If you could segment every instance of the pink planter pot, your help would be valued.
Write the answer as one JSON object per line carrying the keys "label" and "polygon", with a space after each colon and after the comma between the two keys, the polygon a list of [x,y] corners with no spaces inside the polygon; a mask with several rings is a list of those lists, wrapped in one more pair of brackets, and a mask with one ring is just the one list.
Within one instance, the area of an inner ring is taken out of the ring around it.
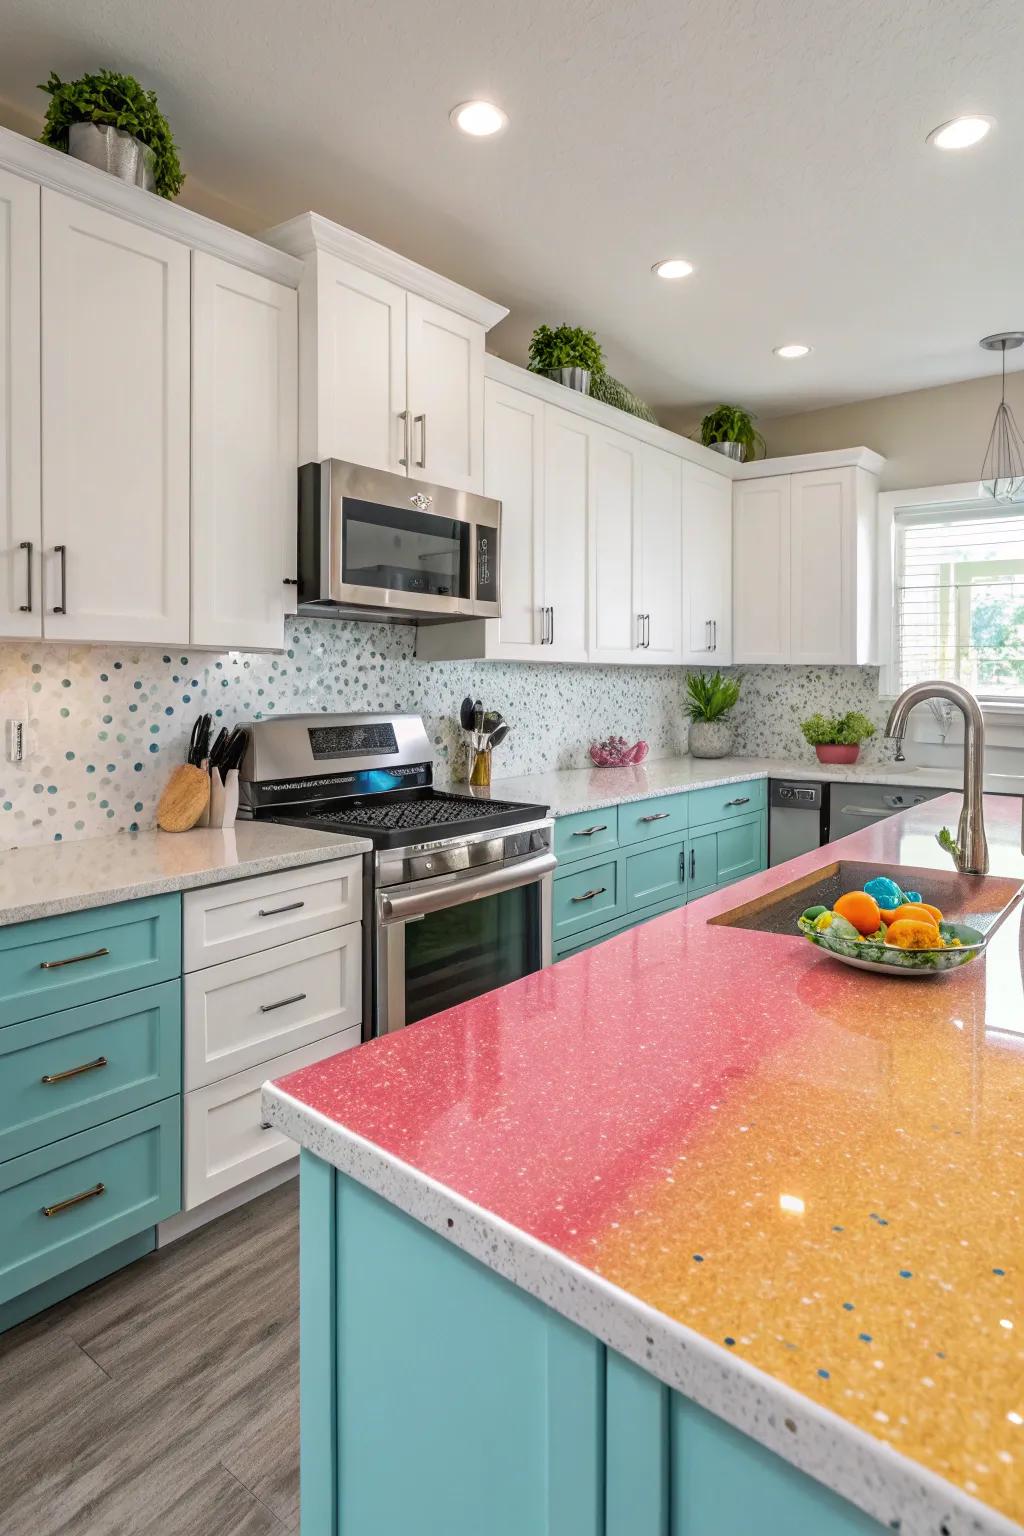
{"label": "pink planter pot", "polygon": [[814,747],[819,762],[823,764],[839,764],[850,765],[856,763],[859,757],[860,745],[821,744]]}

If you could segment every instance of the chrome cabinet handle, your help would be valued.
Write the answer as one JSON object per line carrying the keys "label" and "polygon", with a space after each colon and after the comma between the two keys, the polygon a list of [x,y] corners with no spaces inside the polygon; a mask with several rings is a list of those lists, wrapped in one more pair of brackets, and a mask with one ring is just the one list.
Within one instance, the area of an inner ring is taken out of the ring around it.
{"label": "chrome cabinet handle", "polygon": [[549,643],[553,646],[555,642],[554,607],[553,605],[549,607],[550,634]]}
{"label": "chrome cabinet handle", "polygon": [[663,819],[670,819],[671,813],[664,813],[655,813],[642,816],[640,819],[642,823],[650,823],[659,821]]}
{"label": "chrome cabinet handle", "polygon": [[649,649],[651,644],[650,639],[650,614],[648,613],[645,617],[645,648]]}
{"label": "chrome cabinet handle", "polygon": [[65,958],[60,960],[40,962],[39,968],[45,970],[56,969],[109,955],[109,948],[101,947],[93,951]]}
{"label": "chrome cabinet handle", "polygon": [[573,896],[570,900],[574,903],[580,903],[592,900],[601,894],[605,893],[606,887],[591,889],[577,896]]}
{"label": "chrome cabinet handle", "polygon": [[552,608],[545,606],[541,608],[542,624],[542,635],[540,643],[543,645],[550,645],[553,638],[551,620]]}
{"label": "chrome cabinet handle", "polygon": [[637,648],[643,648],[644,644],[644,615],[638,612],[637,617],[637,640],[636,642]]}
{"label": "chrome cabinet handle", "polygon": [[400,465],[407,468],[410,460],[410,413],[407,409],[398,413],[398,419],[403,423],[403,452],[398,461]]}
{"label": "chrome cabinet handle", "polygon": [[695,879],[696,870],[695,867],[695,848],[691,847],[690,856],[689,877],[691,881]]}
{"label": "chrome cabinet handle", "polygon": [[417,414],[413,419],[413,425],[419,424],[421,429],[420,448],[420,455],[416,462],[416,467],[422,468],[426,468],[426,449],[427,445],[426,422],[426,413]]}
{"label": "chrome cabinet handle", "polygon": [[299,900],[294,902],[271,909],[258,909],[257,915],[261,918],[270,917],[303,908],[305,904],[304,900]]}
{"label": "chrome cabinet handle", "polygon": [[67,614],[67,583],[66,560],[66,545],[57,543],[54,547],[54,552],[60,555],[61,587],[60,603],[53,608],[53,614]]}
{"label": "chrome cabinet handle", "polygon": [[51,1074],[46,1074],[41,1077],[40,1082],[45,1085],[61,1082],[108,1065],[108,1058],[104,1055],[94,1060],[63,1071]]}
{"label": "chrome cabinet handle", "polygon": [[745,796],[732,799],[725,802],[726,806],[740,806],[749,803],[751,797]]}
{"label": "chrome cabinet handle", "polygon": [[259,1005],[259,1011],[262,1013],[267,1013],[306,999],[307,994],[300,993],[270,1004]]}
{"label": "chrome cabinet handle", "polygon": [[20,606],[19,611],[26,613],[32,613],[33,542],[22,540],[19,547],[26,552],[27,566],[26,602]]}
{"label": "chrome cabinet handle", "polygon": [[571,835],[574,837],[590,837],[598,833],[608,829],[607,824],[601,824],[592,826],[586,829],[575,830]]}
{"label": "chrome cabinet handle", "polygon": [[712,645],[711,647],[712,651],[717,651],[717,619],[711,620],[712,626]]}
{"label": "chrome cabinet handle", "polygon": [[106,1188],[104,1182],[99,1182],[92,1187],[73,1196],[52,1205],[44,1205],[41,1209],[44,1217],[52,1217],[81,1203],[103,1194]]}

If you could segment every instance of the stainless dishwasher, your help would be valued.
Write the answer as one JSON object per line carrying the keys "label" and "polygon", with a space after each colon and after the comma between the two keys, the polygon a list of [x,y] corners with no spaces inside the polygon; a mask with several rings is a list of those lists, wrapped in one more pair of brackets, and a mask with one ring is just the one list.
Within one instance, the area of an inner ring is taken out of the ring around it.
{"label": "stainless dishwasher", "polygon": [[827,841],[832,842],[901,811],[919,805],[948,792],[942,789],[903,786],[842,783],[831,783]]}
{"label": "stainless dishwasher", "polygon": [[828,840],[828,784],[813,781],[771,780],[769,787],[769,864],[774,867],[820,846]]}

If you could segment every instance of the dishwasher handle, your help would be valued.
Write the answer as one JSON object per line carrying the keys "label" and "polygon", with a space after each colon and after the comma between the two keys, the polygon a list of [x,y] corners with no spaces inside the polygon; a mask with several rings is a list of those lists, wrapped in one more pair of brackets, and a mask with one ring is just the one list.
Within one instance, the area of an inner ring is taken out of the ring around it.
{"label": "dishwasher handle", "polygon": [[551,852],[508,866],[503,866],[469,877],[446,878],[443,884],[433,885],[424,884],[423,888],[403,894],[382,893],[379,898],[380,921],[386,925],[417,919],[431,913],[450,908],[538,881],[555,869],[558,860]]}

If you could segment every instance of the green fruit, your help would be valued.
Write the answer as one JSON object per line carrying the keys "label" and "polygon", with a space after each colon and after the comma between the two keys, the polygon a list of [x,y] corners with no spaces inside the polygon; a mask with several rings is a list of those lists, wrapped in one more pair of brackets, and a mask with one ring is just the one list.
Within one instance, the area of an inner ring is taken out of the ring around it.
{"label": "green fruit", "polygon": [[805,910],[801,915],[804,920],[812,923],[819,917],[829,909],[822,905],[815,905]]}

